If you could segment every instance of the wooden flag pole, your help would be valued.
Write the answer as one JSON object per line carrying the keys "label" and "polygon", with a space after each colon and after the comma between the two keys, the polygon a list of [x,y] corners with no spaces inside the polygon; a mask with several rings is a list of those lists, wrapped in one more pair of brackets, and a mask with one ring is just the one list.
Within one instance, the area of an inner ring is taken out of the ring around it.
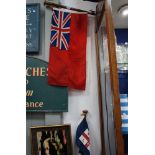
{"label": "wooden flag pole", "polygon": [[108,1],[109,0],[105,0],[105,11],[106,29],[108,45],[109,64],[110,69],[111,87],[113,95],[113,100],[114,108],[113,112],[114,116],[114,125],[116,144],[116,151],[117,155],[124,155],[124,144],[123,137],[121,129],[121,124],[122,126],[121,119],[121,114],[120,97],[119,88],[118,73],[117,69],[116,54],[116,44],[114,32],[114,27],[113,23],[111,7]]}
{"label": "wooden flag pole", "polygon": [[62,8],[74,11],[80,12],[87,13],[91,15],[95,15],[97,14],[93,11],[88,11],[84,10],[71,7],[68,7],[64,5],[58,4],[51,2],[50,2],[46,0],[45,0],[44,5],[51,7]]}
{"label": "wooden flag pole", "polygon": [[[101,22],[105,16],[106,25],[106,29],[108,45],[109,64],[110,70],[111,88],[112,90],[113,96],[114,111],[113,109],[114,119],[114,125],[116,145],[116,154],[119,155],[124,155],[124,143],[121,128],[121,113],[120,102],[119,85],[117,68],[116,55],[116,49],[115,40],[114,27],[113,23],[111,7],[108,0],[103,0],[102,2],[98,3],[97,18],[96,36],[96,40],[98,39],[97,37],[97,33],[101,24]],[[98,46],[97,48],[97,54],[98,52]],[[101,5],[102,7],[102,8],[100,7]]]}
{"label": "wooden flag pole", "polygon": [[99,49],[98,38],[97,33],[95,33],[95,37],[96,53],[96,57],[97,69],[98,85],[98,97],[99,101],[98,102],[99,106],[99,110],[100,126],[101,142],[101,155],[105,155],[106,154],[105,145],[104,127],[103,108],[102,94],[101,83],[101,68],[100,64]]}
{"label": "wooden flag pole", "polygon": [[81,116],[82,116],[86,117],[88,113],[88,110],[83,110]]}

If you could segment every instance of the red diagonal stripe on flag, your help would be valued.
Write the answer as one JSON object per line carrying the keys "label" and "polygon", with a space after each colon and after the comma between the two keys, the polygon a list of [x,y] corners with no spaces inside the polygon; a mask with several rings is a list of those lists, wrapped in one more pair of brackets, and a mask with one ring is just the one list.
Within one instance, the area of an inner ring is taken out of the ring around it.
{"label": "red diagonal stripe on flag", "polygon": [[86,149],[87,148],[91,145],[90,144],[88,141],[85,145]]}
{"label": "red diagonal stripe on flag", "polygon": [[57,33],[54,33],[56,34],[52,37],[51,42],[52,44],[53,42],[57,37]]}
{"label": "red diagonal stripe on flag", "polygon": [[67,14],[67,16],[63,22],[63,26],[66,24],[71,17],[70,13],[68,16]]}
{"label": "red diagonal stripe on flag", "polygon": [[90,140],[88,136],[89,135],[87,135],[84,133],[82,134],[85,139],[89,142],[90,142]]}
{"label": "red diagonal stripe on flag", "polygon": [[58,20],[56,16],[54,10],[53,12],[53,19],[54,19],[56,24],[58,24]]}
{"label": "red diagonal stripe on flag", "polygon": [[64,44],[66,49],[68,49],[68,45],[65,38],[64,37],[62,33],[62,40]]}

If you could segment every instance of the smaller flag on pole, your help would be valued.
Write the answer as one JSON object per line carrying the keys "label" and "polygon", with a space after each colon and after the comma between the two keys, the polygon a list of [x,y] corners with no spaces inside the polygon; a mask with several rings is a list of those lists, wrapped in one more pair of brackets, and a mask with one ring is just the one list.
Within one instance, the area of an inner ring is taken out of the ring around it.
{"label": "smaller flag on pole", "polygon": [[82,155],[90,155],[90,143],[89,130],[88,125],[86,119],[86,114],[82,114],[85,116],[82,116],[81,120],[77,128],[76,135],[76,143],[79,148],[79,153]]}

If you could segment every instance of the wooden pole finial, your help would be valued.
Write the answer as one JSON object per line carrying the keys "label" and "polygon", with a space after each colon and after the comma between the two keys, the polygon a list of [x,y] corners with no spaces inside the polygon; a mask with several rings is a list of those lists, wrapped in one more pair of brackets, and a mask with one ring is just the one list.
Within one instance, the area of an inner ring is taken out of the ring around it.
{"label": "wooden pole finial", "polygon": [[83,110],[81,116],[85,116],[86,117],[88,113],[88,110]]}

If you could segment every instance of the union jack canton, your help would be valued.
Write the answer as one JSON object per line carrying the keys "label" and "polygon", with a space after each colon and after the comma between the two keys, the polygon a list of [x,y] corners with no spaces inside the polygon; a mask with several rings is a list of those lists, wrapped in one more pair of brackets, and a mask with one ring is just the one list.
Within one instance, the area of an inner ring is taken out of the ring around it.
{"label": "union jack canton", "polygon": [[59,10],[55,10],[53,9],[52,13],[51,30],[51,45],[52,47],[56,47],[61,50],[67,50],[69,49],[70,35],[70,31],[71,17],[71,13],[65,12]]}

